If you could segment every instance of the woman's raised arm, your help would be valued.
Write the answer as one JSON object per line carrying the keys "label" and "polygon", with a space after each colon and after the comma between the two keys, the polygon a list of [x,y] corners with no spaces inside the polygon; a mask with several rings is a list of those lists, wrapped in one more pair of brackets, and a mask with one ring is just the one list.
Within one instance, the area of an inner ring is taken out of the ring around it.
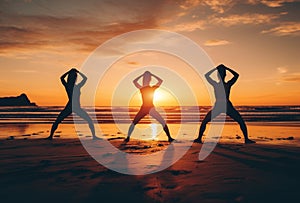
{"label": "woman's raised arm", "polygon": [[239,74],[233,70],[227,67],[224,68],[229,71],[229,72],[233,74],[233,78],[228,81],[227,83],[231,85],[233,85],[237,80],[239,76]]}
{"label": "woman's raised arm", "polygon": [[155,86],[160,86],[162,84],[163,80],[157,76],[151,73],[151,77],[152,76],[157,80],[157,84],[156,82]]}
{"label": "woman's raised arm", "polygon": [[65,80],[65,77],[69,74],[72,69],[70,70],[65,73],[60,77],[61,82],[65,87],[67,83]]}
{"label": "woman's raised arm", "polygon": [[82,81],[79,83],[78,84],[79,87],[81,87],[86,83],[87,79],[87,77],[81,72],[76,69],[76,72],[82,77]]}
{"label": "woman's raised arm", "polygon": [[140,88],[138,89],[142,88],[142,84],[141,86],[138,82],[139,79],[143,77],[144,74],[141,75],[137,77],[137,78],[133,80],[134,85],[138,88]]}
{"label": "woman's raised arm", "polygon": [[217,68],[215,68],[209,71],[205,74],[205,77],[208,82],[213,85],[215,83],[216,83],[210,76],[213,72],[217,70]]}

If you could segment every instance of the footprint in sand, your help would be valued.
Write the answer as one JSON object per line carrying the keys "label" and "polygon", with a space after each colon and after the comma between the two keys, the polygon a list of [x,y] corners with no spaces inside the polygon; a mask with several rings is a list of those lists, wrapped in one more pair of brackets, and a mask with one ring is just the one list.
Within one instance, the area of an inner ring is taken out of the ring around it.
{"label": "footprint in sand", "polygon": [[153,186],[147,186],[149,187],[144,187],[143,190],[145,191],[154,190],[152,189],[157,189],[159,187]]}
{"label": "footprint in sand", "polygon": [[107,139],[108,141],[120,139],[124,139],[124,137],[115,137],[113,138],[109,138]]}
{"label": "footprint in sand", "polygon": [[277,138],[277,140],[293,140],[295,138],[291,136],[290,137],[282,138]]}
{"label": "footprint in sand", "polygon": [[168,170],[168,172],[175,176],[188,174],[192,172],[193,171],[183,170]]}
{"label": "footprint in sand", "polygon": [[236,139],[241,139],[241,136],[237,135],[236,134]]}

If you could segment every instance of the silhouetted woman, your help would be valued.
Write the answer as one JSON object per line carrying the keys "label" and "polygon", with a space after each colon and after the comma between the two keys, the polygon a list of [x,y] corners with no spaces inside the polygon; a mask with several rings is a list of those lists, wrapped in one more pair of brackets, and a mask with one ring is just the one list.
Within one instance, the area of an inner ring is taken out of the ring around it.
{"label": "silhouetted woman", "polygon": [[[162,84],[163,80],[148,71],[146,71],[141,75],[134,80],[133,82],[136,87],[140,90],[142,96],[142,100],[143,102],[141,107],[130,126],[128,131],[128,135],[126,139],[125,138],[125,142],[128,142],[136,124],[144,117],[148,114],[152,116],[154,118],[162,125],[165,132],[168,137],[168,141],[171,142],[174,140],[170,135],[170,133],[167,125],[165,121],[161,115],[155,109],[153,102],[153,98],[155,90]],[[152,77],[154,77],[157,81],[156,85],[150,86],[150,82]],[[139,85],[138,80],[143,77],[143,85]]]}
{"label": "silhouetted woman", "polygon": [[[85,75],[74,68],[73,68],[61,76],[61,81],[65,88],[68,96],[69,101],[68,102],[63,110],[61,111],[56,120],[53,124],[51,129],[50,136],[46,139],[52,139],[53,135],[59,124],[61,122],[73,112],[73,111],[79,116],[88,122],[93,138],[94,139],[96,139],[95,131],[92,119],[89,116],[81,107],[80,104],[80,90],[82,86],[86,83],[87,79]],[[78,74],[82,77],[82,80],[77,85],[76,82]],[[67,82],[65,79],[67,75]]]}
{"label": "silhouetted woman", "polygon": [[[244,121],[239,113],[233,106],[229,98],[232,85],[236,82],[239,76],[239,74],[227,67],[222,64],[217,67],[211,70],[205,74],[205,76],[207,80],[214,88],[215,97],[216,101],[214,106],[213,109],[208,112],[201,124],[198,138],[193,141],[195,142],[202,143],[202,137],[204,132],[206,128],[207,123],[222,113],[225,113],[237,122],[238,122],[243,133],[245,139],[245,143],[255,143],[255,141],[253,141],[248,138],[248,134],[246,125]],[[211,74],[215,71],[216,71],[217,69],[218,73],[219,82],[217,82],[210,77]],[[233,78],[227,82],[225,82],[226,72],[227,71],[228,71],[233,74]],[[224,105],[225,102],[226,104],[226,108],[225,112],[220,111]],[[211,115],[213,111],[214,115]],[[225,90],[225,94],[224,96],[224,92]]]}

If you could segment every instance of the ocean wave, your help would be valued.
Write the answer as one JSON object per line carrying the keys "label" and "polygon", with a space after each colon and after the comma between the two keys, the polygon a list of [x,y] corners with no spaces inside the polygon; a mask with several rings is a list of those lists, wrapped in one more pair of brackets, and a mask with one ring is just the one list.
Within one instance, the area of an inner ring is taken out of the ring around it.
{"label": "ocean wave", "polygon": [[[62,106],[44,106],[40,107],[0,107],[0,123],[52,123],[56,118],[58,114],[64,107]],[[246,122],[279,122],[300,121],[300,106],[238,106],[235,108],[239,111]],[[100,123],[130,123],[139,109],[139,107],[84,107],[84,108],[94,120]],[[159,107],[158,109],[162,114],[168,123],[196,123],[200,122],[211,108],[210,106],[189,106],[177,107],[172,106],[170,107]],[[65,123],[82,122],[80,118],[74,114],[63,121]],[[147,116],[140,122],[145,123],[150,123],[154,121],[151,117]],[[232,120],[227,117],[225,121],[231,122]],[[217,118],[213,121],[222,121]]]}

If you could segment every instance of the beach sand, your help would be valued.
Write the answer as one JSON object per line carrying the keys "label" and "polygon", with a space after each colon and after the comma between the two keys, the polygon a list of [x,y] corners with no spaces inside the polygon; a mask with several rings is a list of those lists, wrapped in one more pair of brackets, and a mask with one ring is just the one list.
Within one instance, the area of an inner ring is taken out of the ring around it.
{"label": "beach sand", "polygon": [[[79,139],[68,139],[58,138],[51,141],[38,139],[30,139],[0,140],[1,159],[0,168],[0,188],[1,202],[111,202],[238,202],[300,202],[300,197],[298,193],[300,177],[300,148],[295,146],[258,144],[245,145],[241,143],[224,143],[218,144],[212,153],[203,161],[198,161],[198,155],[202,144],[195,143],[180,160],[173,165],[162,171],[153,174],[136,176],[120,174],[101,165],[90,156],[83,147]],[[126,152],[138,154],[147,154],[167,147],[168,143],[161,141],[142,141],[132,140],[126,145],[122,145],[122,139],[114,139],[109,141],[115,146]],[[91,140],[89,142],[100,142]]]}

